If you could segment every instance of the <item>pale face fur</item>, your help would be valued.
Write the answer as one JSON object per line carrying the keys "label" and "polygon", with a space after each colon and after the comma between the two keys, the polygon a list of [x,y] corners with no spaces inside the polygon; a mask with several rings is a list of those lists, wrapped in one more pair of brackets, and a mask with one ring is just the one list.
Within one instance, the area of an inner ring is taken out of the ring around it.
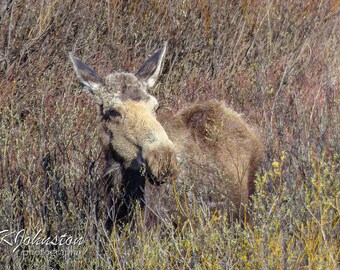
{"label": "pale face fur", "polygon": [[[255,133],[245,122],[240,115],[225,106],[223,102],[211,101],[200,104],[195,104],[181,111],[176,115],[166,116],[163,126],[156,118],[156,111],[158,107],[158,101],[146,91],[154,85],[160,73],[166,49],[166,44],[163,49],[158,51],[144,63],[135,76],[131,73],[111,73],[104,79],[100,78],[92,69],[70,54],[76,72],[85,92],[89,94],[98,105],[98,119],[102,128],[101,139],[107,162],[106,177],[108,184],[107,193],[110,193],[114,182],[121,181],[120,189],[126,193],[113,208],[118,218],[124,218],[128,214],[129,204],[134,200],[138,200],[143,204],[149,204],[149,209],[153,206],[153,212],[161,215],[157,208],[164,207],[171,211],[179,207],[171,197],[175,197],[173,184],[177,185],[177,190],[181,189],[188,198],[187,202],[193,200],[193,196],[206,202],[211,208],[218,209],[232,205],[236,211],[243,211],[239,208],[246,203],[253,190],[255,172],[263,158],[263,146]],[[112,200],[108,200],[108,207],[111,212],[113,205]],[[146,179],[153,185],[147,189]],[[155,183],[162,186],[152,188]],[[112,228],[111,223],[107,228]]]}
{"label": "pale face fur", "polygon": [[[166,164],[169,162],[157,162],[160,160],[175,159],[174,147],[163,128],[156,119],[155,112],[158,107],[158,102],[154,97],[146,93],[146,87],[133,74],[121,73],[117,73],[108,75],[105,80],[105,85],[101,91],[101,95],[102,103],[99,107],[99,111],[98,115],[103,129],[102,140],[104,148],[112,147],[115,151],[117,155],[123,162],[123,167],[132,169],[141,170],[143,166],[154,176],[158,179],[160,175],[168,173],[161,171],[160,164]],[[157,154],[159,155],[157,159],[153,157]],[[171,174],[171,167],[169,169],[169,174]]]}
{"label": "pale face fur", "polygon": [[77,58],[70,54],[70,56],[75,68],[77,74],[81,82],[85,87],[85,91],[94,99],[98,106],[98,119],[102,127],[102,143],[105,151],[112,151],[116,161],[121,163],[124,168],[139,171],[145,174],[157,182],[163,182],[168,177],[176,176],[177,172],[177,166],[175,150],[173,144],[169,139],[161,124],[157,121],[155,113],[158,107],[158,103],[155,97],[147,93],[147,89],[155,83],[156,78],[153,74],[147,78],[143,78],[146,69],[156,66],[156,72],[159,72],[165,52],[166,47],[154,54],[159,57],[152,61],[146,62],[139,71],[137,76],[131,73],[111,73],[102,79],[89,67],[84,64]]}

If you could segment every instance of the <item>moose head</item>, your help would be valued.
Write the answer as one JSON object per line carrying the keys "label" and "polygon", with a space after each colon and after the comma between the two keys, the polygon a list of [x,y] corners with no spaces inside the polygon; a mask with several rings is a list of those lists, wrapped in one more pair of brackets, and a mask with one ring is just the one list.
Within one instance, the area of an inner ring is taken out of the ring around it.
{"label": "moose head", "polygon": [[124,169],[134,170],[139,173],[144,172],[153,183],[160,183],[164,181],[169,177],[176,177],[177,173],[177,163],[174,145],[167,135],[161,124],[156,119],[156,111],[159,105],[157,99],[147,91],[154,86],[161,72],[167,47],[166,43],[163,48],[159,50],[146,61],[137,72],[136,74],[121,72],[110,73],[105,78],[101,78],[95,71],[84,63],[71,53],[69,55],[71,59],[78,78],[83,86],[83,90],[94,100],[98,107],[98,119],[102,127],[102,143],[108,158],[120,163]]}

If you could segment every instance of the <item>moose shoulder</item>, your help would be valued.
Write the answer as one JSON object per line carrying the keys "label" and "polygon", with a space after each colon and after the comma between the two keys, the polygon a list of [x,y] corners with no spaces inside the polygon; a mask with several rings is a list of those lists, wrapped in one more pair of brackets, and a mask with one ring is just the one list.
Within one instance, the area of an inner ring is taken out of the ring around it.
{"label": "moose shoulder", "polygon": [[108,216],[106,227],[111,231],[114,221],[123,222],[130,220],[136,203],[155,215],[188,215],[195,202],[202,202],[212,210],[227,210],[234,216],[241,216],[250,196],[253,192],[255,172],[263,159],[263,146],[258,137],[252,129],[239,114],[225,106],[223,102],[214,100],[192,105],[174,115],[164,114],[157,119],[156,112],[158,105],[157,99],[148,93],[148,89],[154,86],[161,71],[167,47],[166,43],[163,48],[150,57],[135,74],[120,72],[112,73],[102,78],[91,68],[86,65],[70,52],[70,57],[77,75],[86,93],[94,100],[98,108],[98,123],[101,127],[101,140],[106,160],[106,169],[103,177],[106,182],[107,212]]}

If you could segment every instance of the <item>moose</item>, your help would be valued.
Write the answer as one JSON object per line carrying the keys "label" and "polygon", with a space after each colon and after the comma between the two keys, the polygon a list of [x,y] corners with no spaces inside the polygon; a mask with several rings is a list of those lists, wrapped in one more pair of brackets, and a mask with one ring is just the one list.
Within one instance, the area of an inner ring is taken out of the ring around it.
{"label": "moose", "polygon": [[106,229],[111,231],[115,222],[126,223],[131,219],[137,205],[144,211],[161,218],[166,215],[170,217],[189,215],[195,205],[204,205],[211,211],[226,211],[232,216],[237,218],[244,217],[248,201],[255,188],[255,174],[263,158],[263,144],[256,133],[237,112],[227,107],[224,102],[215,100],[195,103],[175,113],[165,111],[157,119],[158,100],[148,92],[156,83],[161,73],[167,49],[167,42],[163,47],[154,53],[135,73],[119,72],[110,73],[103,79],[93,69],[85,64],[70,51],[69,55],[84,92],[90,96],[97,105],[97,117],[100,128],[100,139],[106,163],[103,178],[106,184],[105,195],[107,199],[107,214]]}

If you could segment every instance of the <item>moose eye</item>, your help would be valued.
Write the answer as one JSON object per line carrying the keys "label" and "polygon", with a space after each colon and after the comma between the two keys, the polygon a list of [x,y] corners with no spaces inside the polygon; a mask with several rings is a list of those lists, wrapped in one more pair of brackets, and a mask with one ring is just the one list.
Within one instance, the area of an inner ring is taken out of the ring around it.
{"label": "moose eye", "polygon": [[121,117],[121,113],[116,110],[112,109],[111,109],[107,111],[106,111],[104,115],[104,120],[109,121],[107,120],[113,119],[119,117]]}

